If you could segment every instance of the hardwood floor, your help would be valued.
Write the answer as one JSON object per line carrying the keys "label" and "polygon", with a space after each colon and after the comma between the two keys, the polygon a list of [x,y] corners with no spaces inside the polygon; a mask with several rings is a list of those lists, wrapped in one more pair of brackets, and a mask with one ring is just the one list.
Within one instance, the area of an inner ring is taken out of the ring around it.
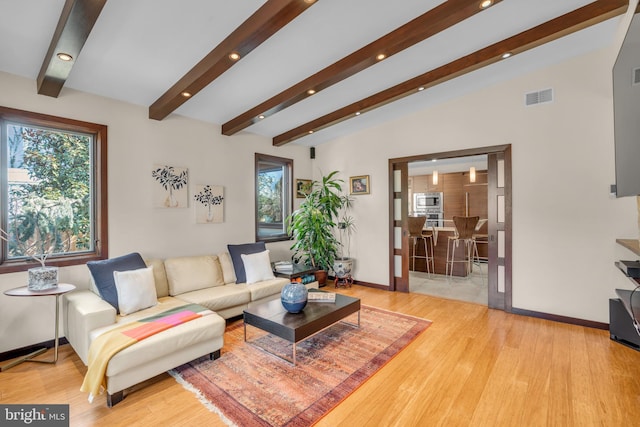
{"label": "hardwood floor", "polygon": [[[640,419],[640,353],[609,340],[608,332],[490,310],[485,306],[436,298],[417,294],[400,294],[356,286],[341,292],[359,297],[365,304],[429,319],[434,323],[421,336],[319,422],[318,426],[470,426],[613,426],[636,425]],[[25,363],[0,374],[0,403],[70,403],[71,426],[165,426],[224,425],[221,420],[166,373],[132,389],[122,402],[111,409],[106,408],[104,396],[98,396],[92,405],[79,390],[86,368],[69,346],[64,345],[57,366]]]}

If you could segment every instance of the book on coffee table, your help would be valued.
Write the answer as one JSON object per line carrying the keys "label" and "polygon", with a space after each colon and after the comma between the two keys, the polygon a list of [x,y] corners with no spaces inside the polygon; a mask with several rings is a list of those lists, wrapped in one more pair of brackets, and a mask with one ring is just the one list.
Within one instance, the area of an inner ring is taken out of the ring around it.
{"label": "book on coffee table", "polygon": [[292,273],[293,271],[293,266],[292,262],[288,261],[279,261],[274,263],[274,267],[276,271],[286,273]]}
{"label": "book on coffee table", "polygon": [[331,302],[335,303],[336,298],[336,294],[332,292],[309,292],[308,295],[308,301],[311,302]]}

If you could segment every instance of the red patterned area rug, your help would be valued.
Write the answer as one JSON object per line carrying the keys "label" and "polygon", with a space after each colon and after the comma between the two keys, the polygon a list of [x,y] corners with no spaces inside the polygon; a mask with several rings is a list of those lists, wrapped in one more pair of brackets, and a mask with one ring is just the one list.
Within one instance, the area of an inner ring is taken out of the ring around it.
{"label": "red patterned area rug", "polygon": [[226,330],[221,358],[212,361],[204,357],[169,371],[184,387],[194,392],[209,409],[219,414],[227,424],[242,426],[305,426],[312,425],[354,391],[426,329],[432,323],[427,320],[362,305],[360,329],[344,322],[357,324],[357,314],[352,315],[304,341],[297,344],[296,367],[262,350],[266,349],[291,361],[293,344],[251,326],[247,327],[247,339],[263,348],[243,342],[243,322],[232,323]]}

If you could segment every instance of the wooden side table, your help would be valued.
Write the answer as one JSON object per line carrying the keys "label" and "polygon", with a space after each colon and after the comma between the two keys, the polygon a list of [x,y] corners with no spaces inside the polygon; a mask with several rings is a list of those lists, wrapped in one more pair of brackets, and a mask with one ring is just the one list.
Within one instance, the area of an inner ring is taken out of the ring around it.
{"label": "wooden side table", "polygon": [[293,268],[292,271],[288,272],[277,271],[275,268],[275,263],[272,263],[272,269],[276,277],[282,277],[287,278],[290,280],[301,277],[305,275],[312,274],[319,269],[303,264],[293,264]]}
{"label": "wooden side table", "polygon": [[3,293],[8,296],[21,297],[56,296],[55,325],[54,354],[54,360],[32,360],[32,358],[46,352],[48,348],[43,348],[30,353],[3,366],[0,366],[0,372],[5,371],[23,362],[31,362],[55,364],[58,359],[59,335],[59,300],[60,296],[75,289],[74,285],[64,283],[60,283],[54,288],[41,291],[30,291],[27,286],[7,290]]}

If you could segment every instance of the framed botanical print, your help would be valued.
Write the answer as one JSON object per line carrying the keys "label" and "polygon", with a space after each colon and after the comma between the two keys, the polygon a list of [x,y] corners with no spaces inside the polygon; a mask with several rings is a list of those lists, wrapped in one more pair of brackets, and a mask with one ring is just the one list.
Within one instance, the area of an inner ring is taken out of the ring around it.
{"label": "framed botanical print", "polygon": [[224,204],[223,187],[214,185],[196,185],[194,199],[196,202],[195,207],[196,223],[200,224],[217,223],[222,223],[224,220]]}
{"label": "framed botanical print", "polygon": [[188,168],[157,164],[154,166],[151,174],[154,180],[153,193],[153,206],[167,208],[184,208],[188,207]]}

